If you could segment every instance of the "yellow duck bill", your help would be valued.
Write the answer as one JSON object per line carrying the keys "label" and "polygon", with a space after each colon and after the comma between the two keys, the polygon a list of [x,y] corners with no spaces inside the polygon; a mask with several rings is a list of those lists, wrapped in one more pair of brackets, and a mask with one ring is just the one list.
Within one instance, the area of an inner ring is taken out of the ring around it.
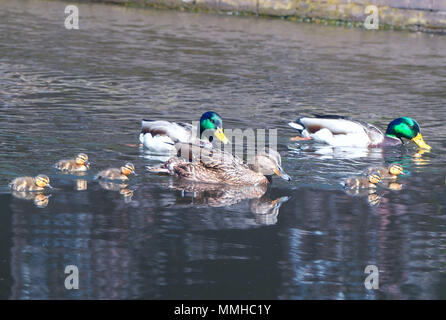
{"label": "yellow duck bill", "polygon": [[222,142],[225,144],[228,144],[230,142],[224,134],[223,130],[221,129],[223,128],[217,128],[215,131],[214,135]]}
{"label": "yellow duck bill", "polygon": [[430,150],[431,148],[424,140],[420,132],[419,134],[418,132],[417,136],[410,140],[412,141],[420,148]]}

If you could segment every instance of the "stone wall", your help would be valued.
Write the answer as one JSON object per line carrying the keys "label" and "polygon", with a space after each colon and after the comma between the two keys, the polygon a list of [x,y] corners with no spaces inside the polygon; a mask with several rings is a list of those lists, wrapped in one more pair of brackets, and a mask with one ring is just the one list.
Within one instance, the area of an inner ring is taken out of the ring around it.
{"label": "stone wall", "polygon": [[439,32],[446,32],[446,0],[91,0],[99,2],[116,3],[131,6],[147,6],[151,7],[220,12],[225,11],[237,12],[243,14],[249,14],[285,17],[289,18],[328,24],[347,24],[361,27],[367,15],[363,12],[368,5],[376,5],[379,10],[379,17],[380,29],[385,28],[406,29],[416,31]]}

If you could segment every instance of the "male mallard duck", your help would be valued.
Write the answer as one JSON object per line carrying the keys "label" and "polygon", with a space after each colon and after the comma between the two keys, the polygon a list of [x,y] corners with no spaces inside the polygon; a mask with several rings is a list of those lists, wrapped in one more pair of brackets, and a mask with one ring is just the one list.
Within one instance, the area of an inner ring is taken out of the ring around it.
{"label": "male mallard duck", "polygon": [[13,179],[9,185],[9,186],[12,190],[17,191],[40,191],[45,189],[46,187],[51,188],[50,181],[49,179],[46,175],[40,174],[38,176],[34,177],[20,177]]}
{"label": "male mallard duck", "polygon": [[69,172],[73,172],[86,171],[89,169],[90,165],[87,154],[81,153],[77,155],[75,159],[62,160],[58,161],[55,165],[55,168],[61,171]]}
{"label": "male mallard duck", "polygon": [[270,181],[270,176],[274,173],[286,180],[290,181],[291,179],[284,171],[281,166],[281,158],[279,153],[273,149],[266,148],[254,158],[253,164],[247,165],[239,158],[221,150],[209,149],[190,144],[176,144],[179,154],[184,155],[192,154],[192,162],[176,157],[169,159],[166,163],[159,167],[154,168],[148,167],[148,171],[159,173],[167,173],[189,181],[242,186],[251,185],[267,185]]}
{"label": "male mallard duck", "polygon": [[142,120],[142,129],[139,138],[140,142],[152,152],[164,154],[175,150],[174,143],[178,142],[187,143],[191,143],[211,147],[213,145],[207,140],[202,140],[205,136],[209,136],[209,140],[212,140],[211,133],[226,145],[229,141],[224,134],[223,128],[222,119],[218,113],[212,111],[208,111],[201,116],[200,123],[200,136],[197,135],[197,129],[192,124],[186,123],[180,123],[165,121],[158,121]]}
{"label": "male mallard duck", "polygon": [[396,180],[398,175],[406,175],[404,174],[402,165],[401,165],[397,163],[393,163],[386,167],[373,167],[367,168],[364,172],[365,175],[371,174],[375,172],[380,173],[381,179],[385,180],[390,179]]}
{"label": "male mallard duck", "polygon": [[316,141],[326,143],[333,146],[364,147],[379,147],[396,146],[404,144],[402,138],[408,139],[416,143],[420,148],[431,149],[431,147],[425,143],[421,133],[420,127],[416,121],[408,117],[403,117],[395,119],[389,124],[385,134],[384,134],[376,127],[368,123],[336,115],[315,115],[312,117],[301,117],[297,118],[296,122],[290,122],[289,125],[297,130],[301,133],[302,137],[296,137],[291,140],[308,140],[313,139]]}
{"label": "male mallard duck", "polygon": [[120,168],[110,168],[99,172],[95,177],[95,179],[117,180],[129,180],[128,175],[132,174],[136,176],[134,165],[131,163],[126,163],[125,165]]}
{"label": "male mallard duck", "polygon": [[372,189],[377,188],[377,183],[382,183],[381,176],[377,173],[372,173],[365,177],[352,177],[345,180],[342,184],[343,185],[345,189],[355,190],[360,189]]}

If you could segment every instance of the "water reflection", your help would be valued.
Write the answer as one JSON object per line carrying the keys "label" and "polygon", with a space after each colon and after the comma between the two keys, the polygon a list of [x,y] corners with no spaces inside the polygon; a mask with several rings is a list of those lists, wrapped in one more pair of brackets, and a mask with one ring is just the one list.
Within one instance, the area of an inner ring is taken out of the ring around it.
{"label": "water reflection", "polygon": [[134,191],[128,188],[128,184],[126,183],[115,182],[104,180],[98,180],[99,185],[104,189],[106,190],[119,192],[119,194],[123,196],[125,203],[129,203],[132,202],[133,193]]}
{"label": "water reflection", "polygon": [[28,192],[12,191],[12,194],[15,198],[25,200],[32,200],[36,207],[40,208],[44,208],[48,205],[51,194],[46,194],[42,192]]}
{"label": "water reflection", "polygon": [[189,207],[229,207],[242,202],[247,201],[251,213],[254,214],[257,223],[267,225],[271,225],[277,223],[277,218],[281,205],[289,200],[289,196],[283,196],[272,200],[266,193],[268,189],[267,185],[247,186],[218,185],[212,184],[187,182],[180,179],[173,178],[163,185],[172,190],[176,190],[180,191],[180,196],[175,203],[176,206]]}

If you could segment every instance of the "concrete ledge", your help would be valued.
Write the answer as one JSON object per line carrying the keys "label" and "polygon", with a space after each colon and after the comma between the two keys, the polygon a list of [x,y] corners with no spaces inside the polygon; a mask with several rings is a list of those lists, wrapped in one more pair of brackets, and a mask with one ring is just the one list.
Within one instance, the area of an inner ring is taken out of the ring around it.
{"label": "concrete ledge", "polygon": [[345,24],[361,27],[366,19],[365,8],[369,5],[378,6],[380,29],[397,29],[417,31],[446,33],[446,0],[324,0],[89,0],[94,2],[114,3],[129,6],[138,6],[187,10],[221,12],[236,12],[244,14],[249,14],[284,17],[319,23],[341,25]]}

